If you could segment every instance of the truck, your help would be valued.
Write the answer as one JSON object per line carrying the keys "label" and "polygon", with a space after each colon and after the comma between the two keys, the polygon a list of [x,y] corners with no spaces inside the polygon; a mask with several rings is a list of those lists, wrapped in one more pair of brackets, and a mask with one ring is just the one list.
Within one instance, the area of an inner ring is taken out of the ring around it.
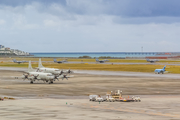
{"label": "truck", "polygon": [[115,98],[112,97],[112,94],[107,92],[106,97],[106,102],[115,102]]}
{"label": "truck", "polygon": [[89,101],[95,101],[98,96],[99,95],[89,95]]}
{"label": "truck", "polygon": [[122,97],[122,91],[118,90],[116,90],[113,92],[114,91],[107,92],[106,97],[107,95],[106,100],[106,101],[111,102],[117,101],[122,102],[141,102],[141,100],[139,96],[135,96],[134,98],[134,95],[131,99],[128,95],[128,97]]}
{"label": "truck", "polygon": [[105,100],[99,95],[89,95],[89,101],[102,102]]}
{"label": "truck", "polygon": [[117,101],[122,102],[141,102],[141,98],[138,96],[128,97],[130,96],[126,97],[122,97],[122,91],[118,90],[113,91],[115,92],[111,91],[106,93],[106,98],[104,99],[99,95],[89,95],[89,101],[102,102],[104,101],[109,102],[113,102]]}
{"label": "truck", "polygon": [[108,96],[107,98],[106,96],[106,102],[115,102],[115,100],[112,96]]}

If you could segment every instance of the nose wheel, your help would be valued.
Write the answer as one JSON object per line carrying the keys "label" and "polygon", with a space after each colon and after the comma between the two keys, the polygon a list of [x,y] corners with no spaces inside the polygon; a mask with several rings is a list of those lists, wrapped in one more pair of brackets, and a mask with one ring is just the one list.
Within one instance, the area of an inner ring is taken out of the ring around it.
{"label": "nose wheel", "polygon": [[33,84],[33,81],[31,81],[30,84]]}
{"label": "nose wheel", "polygon": [[54,81],[50,81],[49,84],[52,84],[53,82]]}

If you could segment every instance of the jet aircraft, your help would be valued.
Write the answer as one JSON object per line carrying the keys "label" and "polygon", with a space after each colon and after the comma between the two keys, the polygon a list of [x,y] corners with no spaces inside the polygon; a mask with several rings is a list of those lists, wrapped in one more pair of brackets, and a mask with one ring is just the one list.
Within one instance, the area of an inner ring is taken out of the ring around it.
{"label": "jet aircraft", "polygon": [[164,66],[163,69],[155,69],[155,71],[153,72],[160,74],[160,73],[165,74],[163,73],[167,70],[165,70],[166,66]]}
{"label": "jet aircraft", "polygon": [[13,59],[14,64],[15,63],[19,63],[18,64],[27,62],[29,61],[16,61],[16,59]]}
{"label": "jet aircraft", "polygon": [[106,61],[110,61],[106,59],[104,60],[102,60],[96,59],[96,62],[103,63],[105,63]]}
{"label": "jet aircraft", "polygon": [[54,57],[54,62],[57,63],[63,63],[68,61],[65,60],[61,61],[57,61]]}
{"label": "jet aircraft", "polygon": [[146,58],[147,62],[154,63],[160,61],[158,60],[153,60],[147,59]]}

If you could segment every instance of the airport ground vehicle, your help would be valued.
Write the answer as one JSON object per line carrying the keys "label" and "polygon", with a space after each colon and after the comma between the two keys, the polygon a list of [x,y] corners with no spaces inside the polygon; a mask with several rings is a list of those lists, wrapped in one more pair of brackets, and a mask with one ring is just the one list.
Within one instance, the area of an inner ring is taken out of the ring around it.
{"label": "airport ground vehicle", "polygon": [[89,95],[89,101],[102,102],[105,100],[99,95]]}
{"label": "airport ground vehicle", "polygon": [[0,101],[3,101],[4,99],[0,97]]}
{"label": "airport ground vehicle", "polygon": [[115,102],[116,100],[114,98],[110,97],[108,98],[106,98],[106,102]]}
{"label": "airport ground vehicle", "polygon": [[97,97],[96,100],[96,102],[103,102],[105,100],[101,97]]}
{"label": "airport ground vehicle", "polygon": [[95,101],[98,96],[99,95],[89,95],[89,101]]}
{"label": "airport ground vehicle", "polygon": [[106,99],[104,99],[99,95],[100,96],[96,95],[89,95],[89,99],[90,101],[103,102],[103,101],[110,102],[116,102],[114,101],[121,102],[141,102],[141,100],[139,96],[134,97],[133,95],[133,97],[129,97],[128,95],[128,97],[124,97],[123,99],[122,95],[122,91],[118,90],[117,89],[114,93],[113,91],[107,92],[106,97]]}
{"label": "airport ground vehicle", "polygon": [[141,101],[140,97],[134,97],[134,96],[131,98],[127,97],[129,98],[122,98],[116,99],[116,101],[123,102],[141,102]]}
{"label": "airport ground vehicle", "polygon": [[132,99],[136,102],[141,102],[141,100],[139,96],[135,97],[133,95]]}
{"label": "airport ground vehicle", "polygon": [[113,95],[112,97],[112,90],[111,92],[107,92],[106,97],[106,102],[115,102],[116,101],[114,97]]}

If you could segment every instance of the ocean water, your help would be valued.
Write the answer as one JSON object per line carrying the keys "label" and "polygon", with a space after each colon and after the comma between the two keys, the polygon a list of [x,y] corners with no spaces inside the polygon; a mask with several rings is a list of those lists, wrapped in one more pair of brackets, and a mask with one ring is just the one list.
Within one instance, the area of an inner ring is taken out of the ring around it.
{"label": "ocean water", "polygon": [[142,57],[157,56],[167,56],[172,55],[179,54],[179,53],[159,52],[85,52],[87,53],[83,52],[85,53],[81,52],[77,52],[71,53],[65,52],[67,53],[30,53],[35,56],[33,57],[73,57],[88,56],[93,57],[91,58],[104,56],[109,57],[107,56],[112,57],[124,58],[127,57]]}

